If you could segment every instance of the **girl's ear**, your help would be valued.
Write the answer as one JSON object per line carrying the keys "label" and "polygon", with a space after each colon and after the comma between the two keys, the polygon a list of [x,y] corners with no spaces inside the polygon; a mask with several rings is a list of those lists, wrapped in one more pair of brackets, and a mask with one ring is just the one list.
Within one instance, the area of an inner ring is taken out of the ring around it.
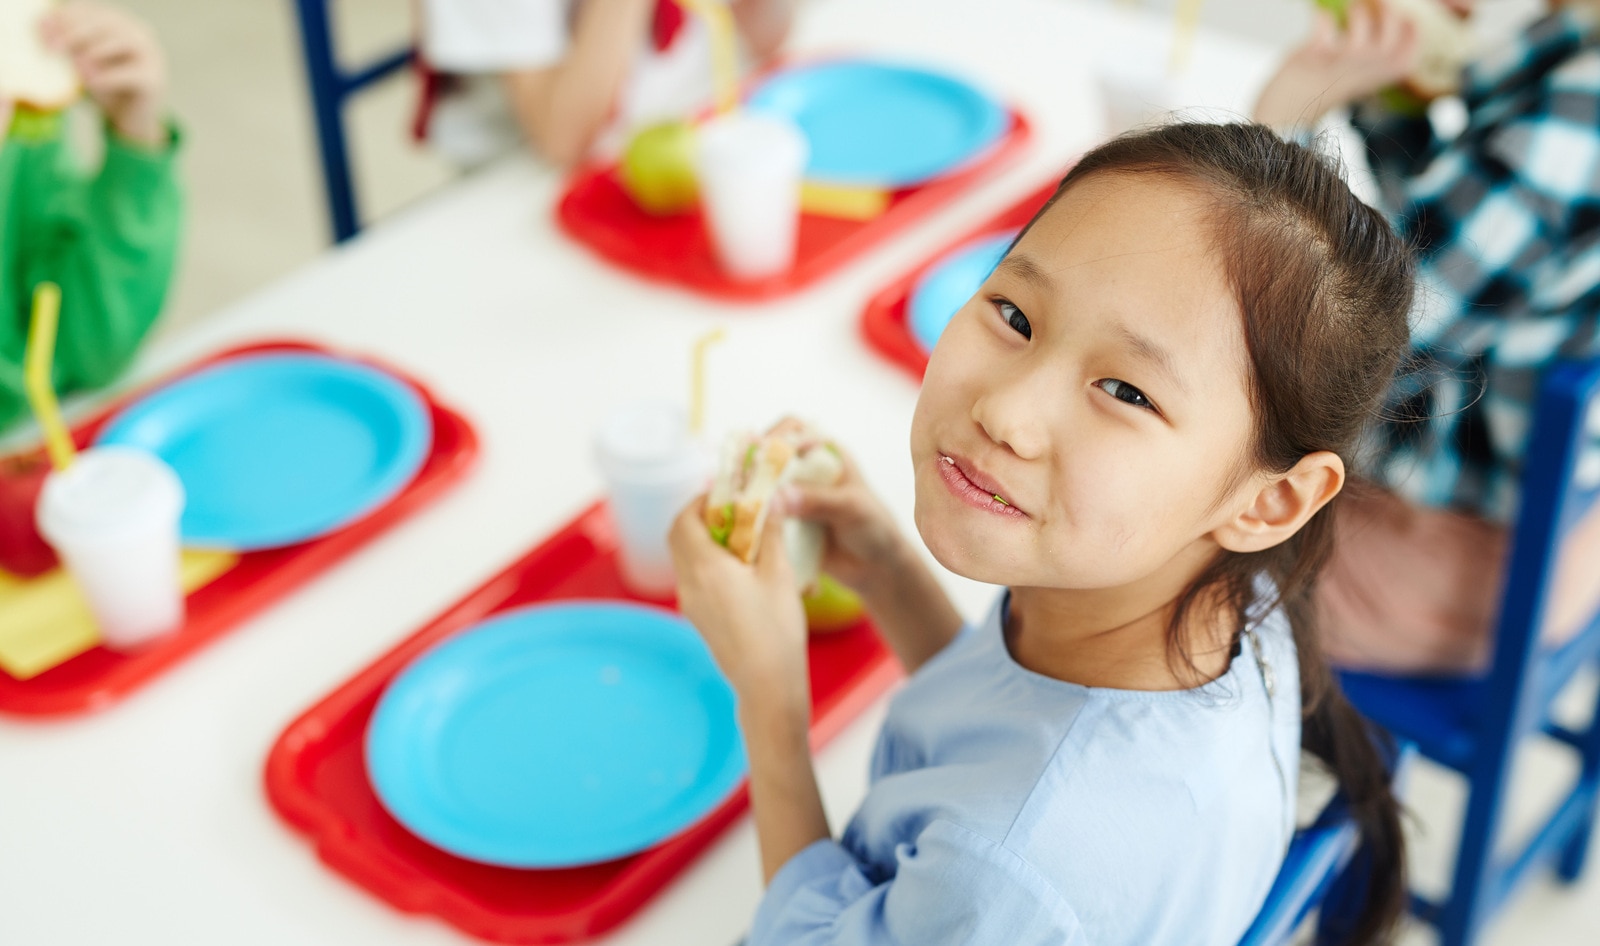
{"label": "girl's ear", "polygon": [[1319,451],[1305,456],[1288,471],[1265,480],[1254,478],[1250,487],[1256,490],[1241,512],[1216,530],[1212,535],[1222,548],[1236,552],[1256,552],[1276,546],[1291,537],[1342,488],[1346,474],[1342,459],[1332,452]]}

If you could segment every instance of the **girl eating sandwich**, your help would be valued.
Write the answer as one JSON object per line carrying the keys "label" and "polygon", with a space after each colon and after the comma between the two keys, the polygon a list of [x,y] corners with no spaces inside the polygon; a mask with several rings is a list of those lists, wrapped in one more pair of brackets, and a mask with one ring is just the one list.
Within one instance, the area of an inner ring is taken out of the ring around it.
{"label": "girl eating sandwich", "polygon": [[[1396,920],[1404,897],[1398,815],[1372,735],[1333,685],[1317,654],[1310,598],[1355,439],[1406,345],[1413,263],[1381,216],[1357,200],[1328,161],[1258,125],[1177,124],[1113,140],[1082,158],[934,349],[910,430],[918,537],[948,570],[1006,588],[983,620],[965,626],[938,583],[848,462],[839,484],[781,491],[767,514],[753,564],[731,555],[708,534],[703,501],[684,511],[672,534],[681,610],[699,629],[737,692],[767,891],[753,922],[749,944],[1234,944],[1262,905],[1293,832],[1301,745],[1324,758],[1350,800],[1373,861],[1357,942],[1371,942]],[[781,535],[792,517],[824,526],[824,569],[857,590],[911,677],[891,703],[863,804],[837,839],[825,818],[808,749],[807,631]]]}

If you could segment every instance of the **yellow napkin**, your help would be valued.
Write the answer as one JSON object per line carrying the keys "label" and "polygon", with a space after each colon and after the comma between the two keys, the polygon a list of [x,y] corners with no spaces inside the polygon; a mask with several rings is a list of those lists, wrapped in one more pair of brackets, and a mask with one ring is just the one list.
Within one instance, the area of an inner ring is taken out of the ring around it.
{"label": "yellow napkin", "polygon": [[[63,569],[58,568],[32,579],[25,579],[0,571],[0,668],[19,680],[26,680],[52,668],[99,644],[98,629],[78,588]],[[231,552],[186,550],[181,559],[180,580],[185,593],[191,593],[213,581],[236,565],[239,556]]]}
{"label": "yellow napkin", "polygon": [[888,207],[891,196],[888,191],[864,186],[830,184],[812,181],[803,181],[801,188],[800,202],[802,211],[819,215],[852,220],[869,220],[883,213]]}

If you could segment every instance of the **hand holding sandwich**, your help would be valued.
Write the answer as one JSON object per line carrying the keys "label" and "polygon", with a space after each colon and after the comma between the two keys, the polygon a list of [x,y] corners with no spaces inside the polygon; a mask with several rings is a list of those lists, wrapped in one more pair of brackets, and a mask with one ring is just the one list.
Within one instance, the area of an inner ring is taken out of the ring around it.
{"label": "hand holding sandwich", "polygon": [[678,584],[678,610],[698,629],[740,699],[742,709],[753,701],[808,722],[810,701],[807,656],[808,630],[784,539],[787,511],[779,497],[769,501],[754,550],[754,563],[746,563],[713,538],[704,523],[705,496],[693,501],[677,518],[668,537]]}
{"label": "hand holding sandwich", "polygon": [[831,835],[812,764],[809,741],[810,699],[807,653],[808,631],[784,537],[787,512],[781,498],[771,499],[757,540],[755,561],[748,564],[711,536],[706,523],[705,497],[693,501],[676,520],[669,538],[678,580],[678,609],[700,632],[735,691],[749,763],[749,789],[764,871],[767,881],[800,850]]}
{"label": "hand holding sandwich", "polygon": [[798,420],[789,417],[761,437],[731,438],[724,448],[717,479],[705,502],[696,505],[702,515],[701,529],[726,549],[722,557],[750,567],[765,555],[752,539],[764,531],[765,512],[773,499],[781,498],[785,509],[782,544],[795,589],[809,588],[820,569],[860,594],[881,635],[910,673],[957,635],[963,622],[930,568],[870,489],[849,456]]}
{"label": "hand holding sandwich", "polygon": [[45,44],[70,59],[87,92],[104,112],[113,130],[126,141],[156,149],[165,145],[164,103],[167,77],[164,57],[153,31],[140,20],[119,9],[81,0],[75,0],[46,15],[39,25]]}
{"label": "hand holding sandwich", "polygon": [[1386,0],[1350,4],[1343,29],[1326,9],[1317,8],[1311,37],[1291,53],[1263,89],[1252,114],[1256,121],[1281,129],[1311,126],[1329,111],[1365,99],[1411,75],[1417,64],[1420,50],[1419,31],[1415,22]]}

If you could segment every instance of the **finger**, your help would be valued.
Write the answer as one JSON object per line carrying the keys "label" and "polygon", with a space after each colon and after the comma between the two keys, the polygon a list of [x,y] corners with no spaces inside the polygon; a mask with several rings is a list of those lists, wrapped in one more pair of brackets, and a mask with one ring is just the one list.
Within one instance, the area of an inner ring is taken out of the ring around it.
{"label": "finger", "polygon": [[826,524],[851,522],[863,517],[866,510],[866,501],[861,489],[847,480],[838,485],[830,486],[811,486],[789,485],[781,493],[790,514],[798,518],[822,522]]}
{"label": "finger", "polygon": [[780,494],[770,499],[755,562],[756,573],[772,581],[793,585],[793,573],[784,538],[784,526],[789,516],[789,509]]}
{"label": "finger", "polygon": [[70,52],[101,37],[127,31],[126,24],[109,11],[96,7],[84,5],[68,5],[41,21],[41,34],[49,45],[58,50]]}
{"label": "finger", "polygon": [[706,498],[704,493],[689,502],[676,516],[668,533],[668,545],[674,556],[695,554],[702,539],[714,545],[708,533],[703,514]]}
{"label": "finger", "polygon": [[1377,40],[1381,49],[1391,55],[1399,51],[1407,31],[1413,27],[1413,20],[1391,7],[1385,6],[1382,11]]}
{"label": "finger", "polygon": [[1398,37],[1394,51],[1394,58],[1403,63],[1414,63],[1421,49],[1421,32],[1416,23],[1406,18],[1401,23],[1398,29]]}
{"label": "finger", "polygon": [[1324,8],[1319,7],[1314,11],[1311,32],[1306,44],[1307,47],[1321,51],[1329,50],[1336,45],[1339,33],[1339,27],[1333,15]]}
{"label": "finger", "polygon": [[79,68],[98,66],[102,67],[125,60],[138,58],[142,48],[140,38],[124,34],[110,33],[97,36],[72,49],[69,54]]}
{"label": "finger", "polygon": [[153,89],[155,82],[150,72],[143,64],[136,62],[127,63],[83,72],[84,84],[91,94],[101,97],[143,92]]}
{"label": "finger", "polygon": [[1373,42],[1374,28],[1373,12],[1367,3],[1358,3],[1349,9],[1346,20],[1345,31],[1346,47],[1353,50],[1363,50],[1369,48]]}

